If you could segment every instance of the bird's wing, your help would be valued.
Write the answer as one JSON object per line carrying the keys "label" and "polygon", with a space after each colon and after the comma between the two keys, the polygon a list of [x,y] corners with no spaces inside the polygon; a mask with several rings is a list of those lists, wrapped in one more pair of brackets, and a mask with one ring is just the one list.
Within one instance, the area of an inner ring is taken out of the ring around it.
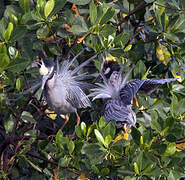
{"label": "bird's wing", "polygon": [[76,85],[72,85],[68,88],[67,89],[67,99],[66,99],[73,107],[78,108],[82,108],[91,107],[91,104],[89,99],[80,87]]}
{"label": "bird's wing", "polygon": [[120,91],[120,95],[122,102],[126,105],[130,105],[132,100],[134,96],[138,91],[145,81],[146,80],[141,80],[133,79],[135,80],[131,80],[125,84],[125,85]]}
{"label": "bird's wing", "polygon": [[141,87],[140,87],[138,92],[140,93],[149,94],[150,94],[158,88],[162,86],[164,84],[172,81],[176,81],[178,79],[174,78],[169,78],[167,79],[155,80],[145,79],[145,80]]}
{"label": "bird's wing", "polygon": [[170,79],[154,80],[147,79],[141,80],[136,80],[138,79],[132,80],[126,83],[124,87],[120,90],[120,95],[122,102],[126,105],[130,105],[133,98],[134,95],[138,92],[146,94],[149,94],[156,90],[156,89],[160,87],[164,84],[169,82],[174,81],[177,79],[175,78],[168,78]]}
{"label": "bird's wing", "polygon": [[115,120],[116,122],[116,124],[124,124],[135,125],[136,119],[135,113],[128,107],[123,104],[120,100],[116,100],[110,99],[111,100],[107,100],[107,101],[104,108],[103,115],[107,122],[111,120]]}

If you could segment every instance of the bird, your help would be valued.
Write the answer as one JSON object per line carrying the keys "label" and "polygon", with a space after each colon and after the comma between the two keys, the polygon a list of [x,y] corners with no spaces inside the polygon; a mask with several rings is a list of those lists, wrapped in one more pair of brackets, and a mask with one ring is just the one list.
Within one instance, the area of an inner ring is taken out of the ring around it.
{"label": "bird", "polygon": [[142,80],[138,79],[133,79],[129,81],[127,81],[129,75],[133,69],[133,67],[130,69],[128,73],[124,76],[122,74],[123,70],[122,66],[119,71],[113,71],[109,78],[106,78],[106,77],[101,70],[100,74],[103,80],[103,83],[94,83],[98,86],[91,90],[91,94],[89,96],[93,97],[93,101],[96,99],[100,99],[100,98],[105,100],[103,109],[102,114],[106,121],[107,122],[114,120],[116,121],[116,124],[117,128],[124,127],[125,131],[130,128],[136,124],[136,115],[134,111],[132,109],[132,101],[135,94],[139,92],[139,93],[143,93],[148,95],[150,94],[158,88],[162,86],[163,84],[171,82],[176,80],[178,78],[172,78],[156,80],[146,79]]}
{"label": "bird", "polygon": [[77,109],[91,107],[91,103],[84,91],[85,89],[89,88],[89,84],[83,81],[85,79],[89,76],[88,73],[81,73],[80,75],[79,71],[86,65],[96,57],[96,54],[78,66],[72,69],[71,68],[74,62],[77,58],[82,52],[81,52],[75,56],[72,60],[68,59],[63,61],[59,67],[58,59],[56,65],[55,65],[53,61],[48,59],[42,59],[40,63],[40,67],[39,71],[42,76],[42,83],[41,88],[42,88],[44,92],[43,92],[46,99],[46,101],[51,109],[52,110],[58,114],[62,114],[65,115],[65,121],[61,129],[62,130],[68,122],[69,120],[69,114],[71,113],[75,113],[77,118],[77,125],[81,124],[80,123],[80,117],[77,112]]}

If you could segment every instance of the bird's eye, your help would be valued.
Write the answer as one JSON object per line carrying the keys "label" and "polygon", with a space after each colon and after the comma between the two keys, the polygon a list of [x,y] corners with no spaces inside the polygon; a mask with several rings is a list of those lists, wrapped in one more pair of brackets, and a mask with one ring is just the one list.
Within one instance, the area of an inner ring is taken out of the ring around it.
{"label": "bird's eye", "polygon": [[104,73],[105,75],[109,73],[110,72],[110,68],[108,67],[105,71]]}

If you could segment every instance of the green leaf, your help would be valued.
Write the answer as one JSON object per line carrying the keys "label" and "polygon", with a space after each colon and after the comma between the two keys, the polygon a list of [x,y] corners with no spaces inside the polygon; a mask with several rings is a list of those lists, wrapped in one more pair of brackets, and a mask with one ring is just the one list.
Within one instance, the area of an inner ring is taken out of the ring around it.
{"label": "green leaf", "polygon": [[139,175],[139,170],[138,166],[136,162],[134,162],[134,169],[135,173]]}
{"label": "green leaf", "polygon": [[11,46],[8,48],[9,55],[11,59],[15,59],[18,55],[18,53],[19,53],[17,49]]}
{"label": "green leaf", "polygon": [[173,117],[169,117],[164,121],[164,125],[165,129],[167,127],[169,127],[169,130],[173,128],[175,123],[175,119]]}
{"label": "green leaf", "polygon": [[103,162],[105,157],[107,153],[106,154],[106,149],[102,146],[100,144],[94,143],[90,143],[92,144],[84,144],[84,146],[82,148],[81,153],[86,155],[89,159],[91,164],[99,164]]}
{"label": "green leaf", "polygon": [[92,25],[96,22],[97,16],[97,8],[93,0],[90,4],[90,20]]}
{"label": "green leaf", "polygon": [[89,136],[94,129],[97,128],[96,124],[94,123],[90,125],[87,132],[87,137],[89,137]]}
{"label": "green leaf", "polygon": [[41,173],[42,171],[42,169],[38,166],[36,165],[27,158],[26,157],[26,161],[35,169]]}
{"label": "green leaf", "polygon": [[82,121],[80,126],[83,134],[85,137],[86,131],[86,124],[83,122]]}
{"label": "green leaf", "polygon": [[75,26],[74,24],[71,28],[71,30],[74,34],[78,35],[82,33],[84,33],[88,31],[88,28],[84,27],[83,27],[80,25],[75,24]]}
{"label": "green leaf", "polygon": [[82,138],[83,134],[82,133],[81,127],[79,126],[75,126],[75,131],[76,135],[80,138]]}
{"label": "green leaf", "polygon": [[99,24],[102,25],[106,23],[108,21],[114,16],[115,10],[111,7],[109,8],[108,8],[102,17],[99,21]]}
{"label": "green leaf", "polygon": [[169,17],[165,12],[165,20],[164,27],[164,31],[166,31],[169,23]]}
{"label": "green leaf", "polygon": [[75,148],[75,145],[73,141],[71,141],[73,140],[69,141],[68,147],[69,151],[69,154],[72,154]]}
{"label": "green leaf", "polygon": [[99,120],[99,121],[98,125],[100,129],[104,128],[106,125],[106,121],[104,117],[101,117]]}
{"label": "green leaf", "polygon": [[8,65],[10,62],[10,60],[7,54],[3,53],[0,53],[0,71],[4,70]]}
{"label": "green leaf", "polygon": [[38,14],[42,14],[43,15],[46,2],[46,0],[37,0],[36,11],[37,9]]}
{"label": "green leaf", "polygon": [[134,71],[134,76],[138,78],[142,78],[144,75],[146,71],[146,67],[143,61],[141,60],[139,60],[135,66]]}
{"label": "green leaf", "polygon": [[5,44],[0,44],[0,55],[2,53],[3,54],[7,54],[7,48]]}
{"label": "green leaf", "polygon": [[56,15],[60,10],[61,12],[61,10],[65,5],[67,1],[68,0],[55,0],[55,5],[53,10],[50,15],[51,16]]}
{"label": "green leaf", "polygon": [[133,44],[129,44],[129,45],[125,47],[124,52],[128,52],[130,49],[131,51],[132,45]]}
{"label": "green leaf", "polygon": [[4,37],[7,42],[10,38],[14,27],[12,22],[9,22],[8,27],[5,31],[4,33]]}
{"label": "green leaf", "polygon": [[48,0],[44,8],[44,14],[46,18],[48,17],[54,8],[55,4],[55,1],[53,0]]}
{"label": "green leaf", "polygon": [[125,45],[129,40],[129,35],[127,33],[123,32],[121,33],[115,37],[114,42],[117,46],[121,46],[123,48]]}
{"label": "green leaf", "polygon": [[169,156],[173,155],[176,151],[176,143],[169,143],[167,146],[165,153],[162,155]]}
{"label": "green leaf", "polygon": [[35,123],[36,122],[31,113],[26,111],[23,111],[21,115],[21,118],[24,122],[29,123],[27,122],[31,123]]}
{"label": "green leaf", "polygon": [[59,144],[61,139],[62,139],[63,135],[62,131],[60,130],[62,129],[59,129],[56,135],[56,143]]}
{"label": "green leaf", "polygon": [[48,35],[49,34],[49,30],[47,26],[45,26],[40,28],[39,28],[36,33],[37,34],[37,38],[40,39],[45,39]]}
{"label": "green leaf", "polygon": [[176,114],[180,115],[184,113],[185,113],[185,98],[184,98],[179,101],[177,111],[176,109]]}
{"label": "green leaf", "polygon": [[88,3],[92,0],[66,0],[69,2],[73,3],[77,5],[83,5],[90,4]]}
{"label": "green leaf", "polygon": [[150,173],[153,168],[154,168],[156,164],[152,164],[150,165],[143,170],[142,173],[142,174],[146,174]]}
{"label": "green leaf", "polygon": [[62,167],[67,167],[69,164],[71,160],[71,158],[67,157],[63,157],[61,158],[60,159],[58,165]]}
{"label": "green leaf", "polygon": [[1,26],[0,31],[0,40],[4,41],[4,35],[6,27],[8,26],[8,22],[6,18],[4,16],[0,21],[0,28]]}
{"label": "green leaf", "polygon": [[115,136],[116,130],[115,124],[114,126],[112,121],[110,121],[106,126],[106,127],[101,130],[102,133],[104,137],[108,136],[109,134],[112,138],[112,140]]}
{"label": "green leaf", "polygon": [[23,9],[25,13],[29,11],[30,5],[30,0],[19,0],[19,4],[22,9]]}
{"label": "green leaf", "polygon": [[151,68],[150,66],[142,77],[142,80],[146,79],[148,75]]}
{"label": "green leaf", "polygon": [[158,124],[157,120],[153,120],[149,122],[151,123],[150,124],[151,128],[155,130],[159,133],[161,132],[161,127],[159,123]]}
{"label": "green leaf", "polygon": [[5,67],[5,69],[13,72],[19,72],[25,69],[30,63],[27,59],[20,58],[16,58],[16,60],[15,61],[11,61],[8,65],[8,66]]}
{"label": "green leaf", "polygon": [[105,142],[103,137],[100,132],[96,129],[95,128],[94,132],[98,141],[104,145],[105,145]]}
{"label": "green leaf", "polygon": [[22,80],[19,76],[19,78],[17,78],[16,83],[16,88],[19,92],[21,90],[22,84]]}
{"label": "green leaf", "polygon": [[133,127],[132,126],[131,132],[131,136],[132,134],[133,139],[135,142],[135,143],[139,145],[140,144],[140,140],[141,134],[139,130],[137,128]]}
{"label": "green leaf", "polygon": [[40,132],[35,129],[31,129],[33,130],[26,131],[24,134],[24,136],[34,136],[34,137]]}
{"label": "green leaf", "polygon": [[112,142],[112,137],[109,135],[105,137],[105,145],[108,149],[109,144]]}
{"label": "green leaf", "polygon": [[11,22],[16,25],[18,24],[18,18],[15,16],[17,15],[15,15],[10,11],[8,11],[8,15],[10,19]]}
{"label": "green leaf", "polygon": [[178,110],[179,108],[179,104],[177,96],[176,97],[173,93],[172,98],[172,100],[170,109],[172,116],[174,116]]}
{"label": "green leaf", "polygon": [[107,176],[110,172],[111,171],[107,168],[102,168],[101,171],[101,175],[103,176]]}
{"label": "green leaf", "polygon": [[10,118],[4,122],[4,127],[6,131],[6,133],[8,133],[12,132],[12,131],[14,127],[15,121],[13,117],[11,115]]}
{"label": "green leaf", "polygon": [[13,41],[19,40],[25,37],[26,33],[28,32],[26,26],[22,25],[17,25],[19,26],[16,26],[12,34],[11,39]]}
{"label": "green leaf", "polygon": [[107,25],[104,25],[102,29],[101,28],[100,33],[103,37],[108,38],[113,35],[113,37],[116,31],[116,27],[110,24],[105,24]]}

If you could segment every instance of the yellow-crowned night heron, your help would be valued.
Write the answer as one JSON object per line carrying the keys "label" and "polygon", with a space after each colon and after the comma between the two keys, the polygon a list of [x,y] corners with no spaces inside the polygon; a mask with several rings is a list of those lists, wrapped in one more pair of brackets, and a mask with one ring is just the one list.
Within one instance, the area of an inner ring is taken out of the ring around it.
{"label": "yellow-crowned night heron", "polygon": [[136,115],[132,108],[131,104],[134,96],[137,92],[148,94],[152,93],[155,90],[162,85],[169,82],[177,80],[173,78],[157,80],[143,79],[145,80],[134,79],[127,82],[127,79],[132,69],[127,73],[125,77],[122,76],[122,69],[119,70],[121,71],[113,71],[108,80],[102,72],[101,71],[101,75],[103,79],[103,84],[101,83],[96,83],[98,87],[92,89],[92,94],[91,92],[90,96],[93,96],[93,100],[100,98],[105,99],[106,99],[104,106],[103,112],[102,116],[103,115],[107,122],[111,120],[115,120],[116,122],[116,126],[119,127],[125,126],[125,128],[130,128],[130,127],[135,125],[136,121]]}
{"label": "yellow-crowned night heron", "polygon": [[91,107],[91,104],[89,99],[86,95],[83,90],[88,88],[88,83],[81,81],[87,78],[88,74],[84,73],[78,74],[79,70],[90,62],[96,55],[87,60],[80,65],[75,68],[71,70],[71,67],[76,58],[81,54],[79,53],[78,55],[74,57],[71,61],[68,59],[63,61],[60,67],[59,68],[58,60],[56,65],[54,65],[53,61],[47,60],[42,60],[40,66],[40,73],[43,77],[42,78],[42,88],[44,91],[44,95],[48,104],[50,108],[56,112],[58,114],[64,114],[65,116],[65,122],[61,128],[62,130],[69,120],[68,112],[69,113],[76,113],[77,119],[77,124],[78,126],[80,122],[80,118],[77,112],[78,107],[79,108],[84,108]]}

